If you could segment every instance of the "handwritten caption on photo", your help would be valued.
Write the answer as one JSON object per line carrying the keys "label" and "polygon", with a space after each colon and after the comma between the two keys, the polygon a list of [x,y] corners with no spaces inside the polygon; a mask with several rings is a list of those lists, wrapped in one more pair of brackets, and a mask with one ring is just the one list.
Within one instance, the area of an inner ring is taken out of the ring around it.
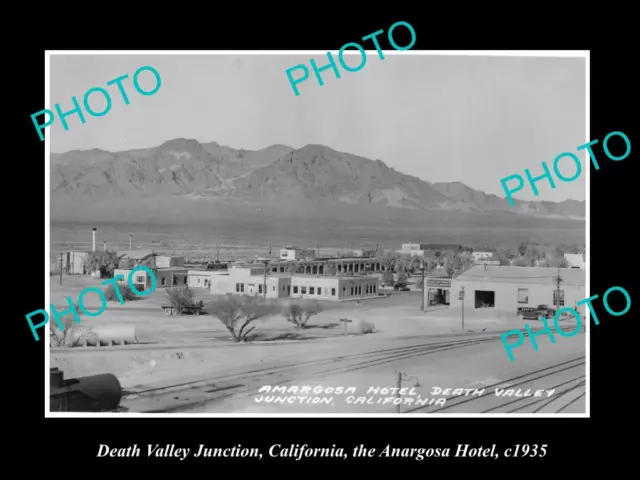
{"label": "handwritten caption on photo", "polygon": [[[363,395],[357,395],[357,388],[353,386],[347,387],[341,386],[333,387],[311,386],[276,386],[264,385],[258,391],[258,395],[254,397],[255,403],[313,405],[326,405],[335,406],[336,398],[341,398],[345,403],[355,405],[367,405],[444,406],[448,397],[476,396],[481,397],[486,395],[486,388],[443,388],[436,386],[432,388],[428,396],[424,397],[416,391],[415,387],[409,388],[370,386]],[[545,390],[493,388],[494,396],[505,397],[538,397],[543,396],[550,397],[556,389]]]}
{"label": "handwritten caption on photo", "polygon": [[[356,72],[364,68],[367,62],[367,56],[366,52],[362,46],[355,42],[349,42],[342,46],[338,53],[338,60],[343,69],[348,72]],[[387,35],[389,42],[394,49],[398,51],[405,51],[411,49],[414,45],[416,41],[416,33],[413,27],[409,23],[400,21],[393,24],[390,28]],[[309,70],[305,64],[299,64],[290,68],[285,71],[290,84],[296,96],[300,95],[297,85],[305,81],[309,78]],[[337,79],[341,78],[340,71],[330,51],[327,53],[329,64],[319,68],[314,59],[310,59],[310,64],[320,87],[324,86],[324,82],[321,76],[321,72],[332,69]],[[411,36],[411,41],[408,46],[401,47],[395,41],[393,35],[394,30],[400,26],[405,27],[409,32]],[[344,59],[344,53],[347,48],[356,48],[360,53],[361,59],[359,65],[355,67],[347,65]],[[362,37],[362,41],[371,39],[376,49],[381,60],[385,59],[383,52],[376,37],[384,33],[383,29]],[[304,71],[299,78],[294,79],[291,72],[297,69]]]}
{"label": "handwritten caption on photo", "polygon": [[[500,336],[504,347],[511,362],[515,360],[512,351],[523,344],[525,340],[525,332],[527,333],[534,350],[537,352],[539,348],[535,338],[544,334],[548,335],[551,343],[555,344],[556,342],[551,329],[547,322],[547,318],[543,315],[540,320],[544,326],[542,330],[535,332],[532,331],[529,324],[525,324],[525,330],[509,330]],[[571,337],[575,335],[580,331],[582,324],[582,316],[577,310],[572,307],[562,307],[554,314],[554,326],[558,334],[563,337]],[[619,317],[627,313],[631,307],[631,298],[629,294],[623,287],[617,286],[613,286],[604,293],[602,300],[605,310],[611,315],[615,317]],[[608,297],[613,292],[620,292],[624,297],[626,304],[625,308],[621,311],[615,312],[610,306],[608,302]],[[569,313],[575,317],[576,321],[576,326],[574,330],[570,332],[563,331],[560,327],[559,323],[560,317],[565,313]],[[599,320],[591,302],[599,298],[597,294],[579,301],[576,305],[579,306],[586,304],[594,321],[595,325],[600,325]],[[516,343],[508,344],[507,340],[514,335],[520,336]]]}
{"label": "handwritten caption on photo", "polygon": [[[316,447],[306,444],[272,444],[265,453],[270,458],[301,460],[311,458],[333,458],[337,459],[360,458],[405,458],[422,461],[428,458],[439,458],[450,457],[461,458],[530,458],[546,456],[548,444],[518,444],[508,447],[499,447],[495,444],[487,445],[457,444],[452,447],[437,447],[417,448],[395,447],[390,444],[381,449],[369,448],[362,444],[345,448],[333,444],[329,447]],[[260,448],[246,447],[240,444],[229,448],[211,447],[200,443],[197,448],[187,447],[178,447],[174,444],[146,444],[146,458],[175,458],[183,461],[189,458],[251,458],[262,460],[264,456]],[[125,447],[111,447],[106,444],[100,444],[96,456],[98,458],[136,458],[141,456],[142,449],[136,444]]]}
{"label": "handwritten caption on photo", "polygon": [[[106,115],[112,109],[112,100],[110,94],[105,88],[99,87],[93,87],[86,91],[83,98],[84,107],[87,113],[94,117],[101,117]],[[162,85],[162,80],[158,71],[154,68],[150,66],[142,66],[136,70],[133,76],[133,85],[135,89],[140,95],[149,96],[156,94]],[[31,119],[42,142],[45,138],[42,132],[46,127],[52,126],[56,118],[53,111],[49,109],[45,109],[31,115]],[[77,114],[82,124],[86,123],[85,116],[76,97],[72,96],[71,100],[74,107],[70,111],[63,112],[59,103],[54,106],[64,130],[68,132],[69,128],[66,118],[73,114]],[[125,105],[129,105],[130,101],[122,82],[130,76],[126,74],[106,82],[107,86],[117,85]],[[150,90],[143,90],[140,84],[139,79],[140,74],[145,71],[150,71],[155,78],[156,86]],[[100,93],[104,98],[104,106],[102,111],[96,111],[89,104],[89,97],[95,93]],[[36,119],[41,115],[48,115],[50,118],[41,125]]]}
{"label": "handwritten caption on photo", "polygon": [[[77,310],[78,308],[89,317],[96,317],[104,313],[107,307],[107,299],[103,291],[97,287],[87,287],[80,292],[76,307],[70,295],[65,299],[69,305],[69,309],[58,312],[53,304],[50,305],[51,312],[60,330],[64,331],[65,327],[61,320],[64,315],[71,314],[78,325],[81,321]],[[142,297],[147,296],[155,291],[156,283],[156,279],[155,275],[151,269],[143,265],[139,265],[132,269],[129,274],[127,281],[130,289],[138,296]],[[43,309],[39,309],[25,315],[36,342],[40,340],[36,330],[47,325],[50,318],[49,314]],[[150,286],[148,290],[141,291],[137,290],[132,280],[135,273],[141,271],[145,271],[150,277]],[[95,292],[100,299],[101,306],[98,311],[94,312],[87,310],[84,304],[84,296],[90,292]],[[112,284],[119,303],[124,305],[125,301],[120,291],[118,284],[118,280],[124,280],[124,275],[117,275],[101,283],[103,285]],[[31,318],[37,315],[44,315],[44,321],[38,324],[34,325]]]}
{"label": "handwritten caption on photo", "polygon": [[[574,181],[579,178],[582,172],[582,167],[581,162],[576,154],[568,152],[563,152],[556,156],[553,163],[553,169],[556,175],[562,182],[569,183]],[[604,152],[608,158],[614,161],[621,161],[627,158],[631,152],[631,143],[627,135],[619,131],[615,131],[608,134],[604,139],[602,145]],[[520,174],[515,174],[506,177],[500,180],[502,188],[511,207],[516,206],[511,194],[522,190],[525,185],[524,179]],[[539,196],[539,191],[535,183],[547,178],[551,188],[555,190],[556,186],[546,161],[542,161],[542,166],[544,173],[537,177],[533,177],[529,169],[525,169],[525,174],[533,192],[534,196]],[[566,178],[559,170],[559,162],[564,158],[570,158],[576,166],[576,171],[574,175]],[[576,150],[587,150],[590,158],[596,170],[600,170],[600,166],[593,151],[592,146],[598,144],[600,140],[596,139],[585,144],[578,146]],[[617,156],[612,153],[609,148],[609,141],[614,137],[621,137],[626,147],[626,151],[622,154]],[[506,183],[511,180],[515,180],[519,183],[513,188],[509,188]]]}

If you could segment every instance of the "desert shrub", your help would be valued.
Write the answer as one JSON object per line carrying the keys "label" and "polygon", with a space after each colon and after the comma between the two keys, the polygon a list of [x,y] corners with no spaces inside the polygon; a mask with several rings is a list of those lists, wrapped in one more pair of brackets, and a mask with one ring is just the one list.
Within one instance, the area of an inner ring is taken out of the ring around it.
{"label": "desert shrub", "polygon": [[178,308],[190,306],[194,305],[194,291],[186,285],[182,287],[175,287],[169,288],[166,292],[169,301],[173,307]]}
{"label": "desert shrub", "polygon": [[[118,283],[118,289],[122,297],[126,301],[130,301],[135,300],[139,298],[137,294],[133,291],[127,283]],[[104,292],[105,298],[109,301],[119,301],[118,297],[116,293],[114,285],[111,283],[105,288]]]}
{"label": "desert shrub", "polygon": [[[55,347],[63,347],[67,346],[72,347],[78,343],[79,339],[72,340],[72,334],[80,325],[72,314],[66,314],[61,317],[60,321],[63,327],[62,331],[56,320],[52,317],[49,322],[50,328],[50,333],[51,345]],[[76,305],[76,311],[79,317],[83,314]]]}
{"label": "desert shrub", "polygon": [[268,316],[277,313],[277,307],[273,304],[261,298],[251,297],[226,296],[209,304],[206,309],[213,316],[219,319],[228,330],[235,343],[244,342],[248,341],[248,336],[255,327],[250,325],[260,319]]}
{"label": "desert shrub", "polygon": [[298,304],[290,304],[284,307],[281,312],[288,322],[294,324],[296,328],[305,328],[309,319],[323,311],[321,306],[316,300],[311,302],[305,302]]}
{"label": "desert shrub", "polygon": [[362,319],[359,323],[359,330],[361,334],[365,334],[374,333],[375,331],[375,325],[371,322],[363,320]]}

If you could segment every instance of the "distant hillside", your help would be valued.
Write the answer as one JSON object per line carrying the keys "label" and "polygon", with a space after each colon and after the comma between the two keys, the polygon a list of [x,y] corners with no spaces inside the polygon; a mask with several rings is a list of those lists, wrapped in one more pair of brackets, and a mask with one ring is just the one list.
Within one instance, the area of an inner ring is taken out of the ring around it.
{"label": "distant hillside", "polygon": [[272,203],[288,205],[322,205],[349,204],[354,207],[367,205],[415,210],[457,210],[470,213],[507,212],[531,216],[585,218],[585,201],[543,202],[516,201],[516,207],[511,208],[506,200],[471,188],[461,183],[432,183],[398,172],[383,162],[337,151],[323,145],[308,145],[299,149],[276,145],[255,151],[238,150],[215,143],[201,143],[195,140],[175,139],[153,148],[120,152],[108,152],[100,150],[76,151],[51,155],[51,175],[52,205],[79,205],[85,202],[101,205],[106,210],[124,200],[135,203],[136,199],[158,199],[158,208],[168,197],[176,205],[188,205],[194,200],[224,200],[258,205]]}

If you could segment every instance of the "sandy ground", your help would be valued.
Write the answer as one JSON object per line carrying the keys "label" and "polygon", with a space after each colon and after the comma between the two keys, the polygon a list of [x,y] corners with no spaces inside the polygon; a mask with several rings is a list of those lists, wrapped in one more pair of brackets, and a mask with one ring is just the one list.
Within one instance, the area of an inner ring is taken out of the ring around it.
{"label": "sandy ground", "polygon": [[[465,310],[465,335],[461,336],[461,311],[452,308],[432,307],[421,313],[419,292],[394,292],[391,297],[362,301],[358,307],[353,303],[322,303],[326,310],[309,320],[310,329],[297,330],[280,315],[258,320],[255,340],[248,344],[234,344],[219,320],[209,315],[166,317],[160,307],[167,297],[161,289],[149,296],[123,305],[110,301],[107,311],[97,317],[81,317],[84,326],[134,325],[139,345],[51,349],[51,366],[62,368],[66,379],[102,373],[111,373],[117,376],[125,390],[141,390],[226,376],[223,386],[244,385],[244,389],[254,389],[230,400],[193,406],[193,411],[202,412],[303,412],[307,411],[338,412],[390,412],[396,408],[391,405],[348,405],[342,398],[331,406],[315,405],[269,405],[257,403],[253,397],[260,386],[270,384],[269,374],[254,374],[250,382],[233,380],[236,376],[267,368],[288,369],[279,380],[296,383],[297,376],[308,377],[323,385],[356,386],[359,392],[371,385],[390,385],[394,383],[395,369],[402,369],[409,376],[418,376],[423,387],[421,395],[425,396],[432,386],[442,385],[455,388],[514,377],[516,373],[542,368],[543,363],[553,364],[584,354],[584,334],[568,338],[558,337],[556,344],[542,347],[535,353],[528,342],[515,351],[516,362],[509,362],[500,340],[447,351],[421,354],[425,344],[459,340],[463,338],[476,339],[491,333],[495,335],[524,325],[511,315],[494,311]],[[69,294],[75,301],[83,288],[99,284],[102,280],[83,276],[64,277],[62,286],[52,277],[51,302],[62,309]],[[362,319],[375,324],[375,333],[362,335],[357,327]],[[352,371],[350,365],[361,361],[349,355],[366,355],[371,364]],[[328,358],[344,371],[336,370],[321,380]],[[402,348],[417,349],[414,356],[392,360]],[[89,309],[98,307],[98,296],[89,294],[85,303]],[[213,298],[201,289],[196,296],[206,302]],[[339,318],[353,319],[347,326],[347,336]],[[212,394],[201,393],[201,401]],[[177,403],[183,403],[184,398],[179,396]]]}

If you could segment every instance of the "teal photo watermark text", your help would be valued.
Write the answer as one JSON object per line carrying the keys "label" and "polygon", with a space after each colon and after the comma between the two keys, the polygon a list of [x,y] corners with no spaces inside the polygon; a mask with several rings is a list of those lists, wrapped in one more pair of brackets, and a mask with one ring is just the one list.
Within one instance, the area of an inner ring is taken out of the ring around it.
{"label": "teal photo watermark text", "polygon": [[[346,72],[356,72],[364,68],[367,62],[367,55],[364,48],[358,43],[354,42],[348,42],[339,49],[338,56],[338,62]],[[387,33],[388,41],[395,50],[402,51],[408,50],[412,48],[416,41],[416,34],[414,29],[408,22],[400,21],[393,24]],[[310,69],[304,64],[300,64],[287,69],[285,72],[295,95],[299,97],[300,93],[297,85],[307,80],[310,75]],[[322,72],[331,69],[337,79],[341,79],[341,74],[335,59],[330,52],[327,52],[328,64],[321,67],[317,65],[315,60],[310,59],[310,65],[313,71],[318,84],[322,87],[325,83],[321,75]],[[411,37],[411,42],[404,46],[398,45],[394,38],[394,31],[399,27],[404,27],[409,33]],[[377,38],[377,37],[385,32],[382,29],[361,38],[366,41],[370,39],[373,43],[381,60],[385,59],[384,55]],[[360,59],[357,66],[355,60],[356,56],[352,56],[351,65],[346,62],[344,56],[344,51],[350,48],[359,50],[360,55]],[[293,71],[300,70],[300,74],[294,77]]]}
{"label": "teal photo watermark text", "polygon": [[[582,172],[582,166],[579,158],[575,153],[563,152],[556,156],[553,162],[553,170],[558,179],[562,182],[569,183],[578,179]],[[613,161],[622,161],[631,154],[631,143],[627,135],[619,131],[615,131],[608,134],[602,142],[602,148],[606,156]],[[525,180],[521,174],[514,174],[499,180],[511,207],[516,206],[511,194],[522,190],[525,186]],[[551,189],[556,189],[556,184],[549,167],[544,160],[542,166],[543,174],[534,177],[528,168],[524,172],[535,197],[540,193],[535,183],[544,179],[548,181]],[[592,147],[600,142],[596,139],[575,148],[579,151],[586,150],[596,171],[601,168]],[[610,143],[616,143],[614,150],[619,154],[612,153]],[[506,184],[510,181],[518,182],[510,187]],[[566,173],[575,169],[574,173],[570,175]],[[564,175],[560,169],[560,164],[564,171]],[[618,140],[612,142],[614,138]]]}
{"label": "teal photo watermark text", "polygon": [[[105,88],[99,87],[93,87],[85,92],[82,102],[87,113],[94,117],[101,117],[106,115],[111,110],[113,102],[109,93]],[[142,66],[136,70],[133,75],[132,82],[135,89],[140,95],[147,96],[155,95],[161,87],[162,81],[159,72],[154,68],[150,66]],[[54,123],[56,116],[52,110],[48,109],[44,109],[31,115],[31,119],[42,142],[45,138],[42,131]],[[54,107],[65,131],[70,130],[66,118],[76,113],[82,124],[86,124],[86,119],[80,104],[77,98],[74,96],[70,99],[74,107],[64,113],[59,103],[54,106]],[[119,92],[125,105],[129,105],[130,101],[124,86],[123,82],[129,78],[128,73],[106,82],[106,86],[111,86],[116,85]],[[140,84],[139,77],[145,71],[150,72],[154,78],[155,86],[147,90],[143,89]],[[37,119],[40,115],[44,115],[45,119],[44,123],[40,124]]]}
{"label": "teal photo watermark text", "polygon": [[[87,287],[81,291],[77,301],[77,307],[74,303],[71,297],[67,295],[66,300],[69,306],[68,310],[58,311],[52,303],[50,306],[50,310],[60,330],[64,331],[64,325],[61,319],[65,315],[69,314],[73,315],[75,322],[79,324],[81,321],[77,311],[78,308],[89,317],[96,317],[104,313],[107,307],[107,300],[102,290],[97,287]],[[143,265],[139,265],[130,271],[127,281],[132,291],[137,295],[143,297],[149,295],[155,291],[156,283],[155,275],[151,269]],[[25,315],[25,316],[36,342],[40,340],[36,330],[47,325],[50,318],[49,314],[43,309],[40,309]],[[132,280],[135,272],[142,270],[146,272],[151,280],[149,290],[137,290],[135,285]],[[96,311],[92,312],[86,309],[84,302],[84,296],[90,293],[95,293],[100,299],[101,307]],[[117,283],[119,279],[124,279],[123,275],[116,275],[115,277],[102,282],[102,285],[112,284],[117,297],[120,304],[124,304],[125,300],[120,291]],[[41,315],[45,318],[42,322],[34,325],[31,318],[37,315]]]}
{"label": "teal photo watermark text", "polygon": [[[501,340],[511,362],[515,361],[512,351],[523,344],[525,339],[525,331],[528,337],[536,353],[539,348],[535,338],[541,335],[548,335],[551,343],[555,344],[556,342],[551,329],[547,322],[547,318],[542,316],[541,321],[544,326],[542,330],[536,332],[532,331],[529,324],[525,324],[525,330],[510,330],[501,335]],[[580,330],[582,326],[582,321],[581,314],[574,307],[560,307],[555,314],[553,321],[556,332],[562,337],[571,337],[577,334]],[[613,286],[606,291],[602,297],[602,302],[606,311],[611,315],[615,317],[619,317],[626,314],[630,310],[631,304],[631,298],[629,294],[623,287],[617,286]],[[560,329],[559,320],[563,314],[570,314],[574,316],[577,321],[574,331],[569,332]],[[594,295],[577,302],[577,306],[587,305],[595,325],[600,325],[599,320],[591,302],[599,298],[599,295]],[[612,309],[609,303],[609,296],[614,292],[620,292],[617,294],[620,298],[624,297],[625,306],[622,310],[616,311]],[[515,334],[519,337],[515,343],[510,344],[506,341]]]}

